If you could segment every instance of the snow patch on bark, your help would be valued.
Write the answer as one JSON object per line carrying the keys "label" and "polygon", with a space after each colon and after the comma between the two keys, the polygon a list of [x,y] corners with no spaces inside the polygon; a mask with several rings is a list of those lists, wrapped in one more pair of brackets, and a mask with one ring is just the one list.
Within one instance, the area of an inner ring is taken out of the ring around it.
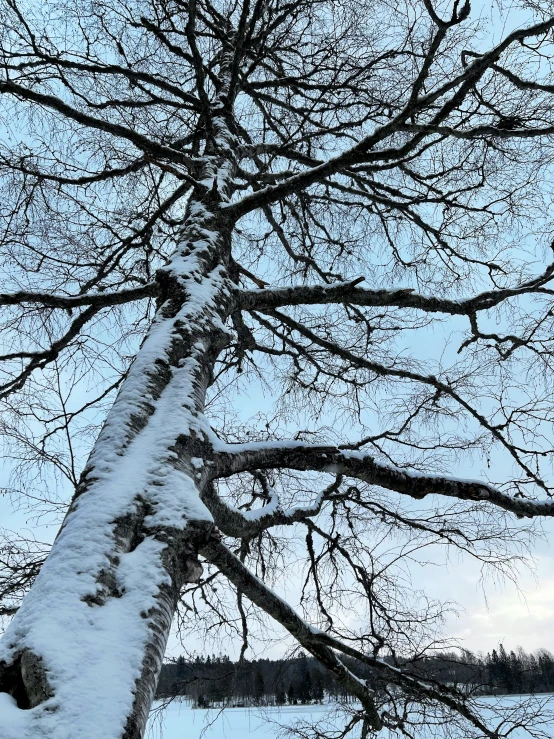
{"label": "snow patch on bark", "polygon": [[[146,645],[153,640],[148,612],[156,605],[160,587],[170,582],[161,560],[165,544],[148,535],[131,551],[115,551],[114,538],[117,523],[140,514],[139,505],[147,501],[146,527],[167,526],[184,529],[189,520],[213,521],[210,512],[202,502],[187,466],[180,466],[173,449],[182,435],[208,433],[209,426],[196,407],[197,382],[203,372],[201,358],[208,348],[204,340],[198,341],[178,367],[171,367],[171,376],[157,398],[153,396],[152,377],[158,365],[168,366],[172,346],[180,326],[195,321],[200,328],[207,319],[213,326],[215,298],[222,289],[222,273],[217,269],[207,278],[191,272],[184,277],[190,299],[173,318],[156,317],[111,410],[87,465],[89,472],[86,491],[77,498],[34,585],[0,642],[0,661],[11,665],[26,648],[42,660],[53,696],[32,709],[21,710],[7,693],[0,693],[1,739],[120,739],[133,704],[135,684],[141,673]],[[107,594],[104,573],[111,577]],[[185,261],[172,266],[184,269]]]}
{"label": "snow patch on bark", "polygon": [[[135,682],[140,676],[145,646],[151,636],[147,611],[154,606],[159,584],[168,580],[160,562],[160,555],[164,545],[152,538],[146,538],[134,551],[121,555],[117,576],[120,598],[110,598],[102,607],[92,606],[76,597],[78,593],[85,595],[93,584],[93,577],[87,571],[87,561],[79,560],[83,553],[75,549],[69,561],[67,547],[63,557],[53,556],[48,559],[33,588],[21,607],[16,629],[8,629],[4,643],[10,644],[18,640],[19,632],[24,633],[25,643],[32,650],[43,657],[48,669],[48,678],[56,696],[29,710],[20,710],[11,696],[0,692],[0,710],[3,739],[120,739],[132,705]],[[56,589],[51,588],[51,577],[58,578]],[[9,656],[0,651],[0,659]]]}

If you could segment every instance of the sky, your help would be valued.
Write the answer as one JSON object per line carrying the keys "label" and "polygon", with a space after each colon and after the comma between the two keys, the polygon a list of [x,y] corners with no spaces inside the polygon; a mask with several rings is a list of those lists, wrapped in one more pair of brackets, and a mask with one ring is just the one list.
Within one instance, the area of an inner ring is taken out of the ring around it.
{"label": "sky", "polygon": [[[469,557],[454,555],[447,561],[443,552],[433,551],[425,564],[411,567],[412,584],[414,588],[423,590],[429,597],[456,603],[458,613],[448,615],[444,628],[445,634],[459,641],[460,645],[472,651],[485,653],[503,643],[508,650],[520,646],[529,652],[544,648],[554,652],[554,563],[554,522],[546,520],[537,524],[543,534],[534,544],[527,567],[521,567],[517,584],[490,575],[484,577],[480,565]],[[7,495],[0,495],[0,521],[4,528],[33,530],[38,539],[51,542],[57,530],[57,523],[50,524],[46,521],[36,523],[31,515],[23,510],[15,510]],[[280,657],[284,650],[281,631],[276,625],[273,643],[267,647],[255,642],[249,656]],[[250,385],[248,389],[249,399],[243,398],[242,411],[246,416],[270,403],[260,387]],[[223,644],[219,646],[189,639],[186,644],[188,652],[220,651],[235,657],[240,644]],[[183,649],[174,633],[168,645],[168,656],[175,658]],[[288,595],[294,603],[299,594],[299,579],[292,577],[288,583]],[[470,470],[457,470],[454,474],[470,474]]]}
{"label": "sky", "polygon": [[521,646],[528,652],[543,648],[554,651],[554,559],[550,542],[554,541],[554,525],[550,523],[544,527],[546,540],[536,545],[533,550],[533,560],[529,560],[529,567],[521,571],[517,585],[510,581],[500,581],[490,578],[482,579],[480,568],[466,559],[437,566],[427,565],[417,577],[431,596],[456,600],[464,609],[457,615],[448,618],[444,631],[459,640],[464,647],[477,652],[481,651],[485,653],[503,643],[507,649]]}
{"label": "sky", "polygon": [[[467,557],[445,561],[443,556],[436,554],[432,561],[422,566],[412,568],[413,587],[422,589],[431,597],[456,602],[459,607],[459,614],[449,616],[444,629],[445,633],[459,640],[461,645],[471,650],[487,652],[502,643],[509,649],[521,646],[527,651],[546,648],[554,652],[554,522],[548,521],[542,523],[544,535],[534,546],[528,568],[522,568],[517,585],[510,581],[499,581],[492,578],[483,578],[480,566]],[[57,524],[39,523],[38,528],[29,514],[21,510],[15,510],[9,497],[0,494],[0,523],[2,527],[18,530],[27,528],[34,531],[37,538],[51,542],[57,530]],[[246,418],[269,403],[261,388],[249,387],[249,396],[241,409]],[[168,653],[174,657],[181,651],[178,642],[172,635]],[[271,647],[268,656],[279,656],[283,647],[278,644]],[[453,474],[475,476],[471,470],[456,470]],[[0,476],[0,485],[7,485],[7,469]],[[204,645],[191,643],[189,651],[202,650]],[[290,583],[290,592],[294,595],[296,588],[293,578]]]}

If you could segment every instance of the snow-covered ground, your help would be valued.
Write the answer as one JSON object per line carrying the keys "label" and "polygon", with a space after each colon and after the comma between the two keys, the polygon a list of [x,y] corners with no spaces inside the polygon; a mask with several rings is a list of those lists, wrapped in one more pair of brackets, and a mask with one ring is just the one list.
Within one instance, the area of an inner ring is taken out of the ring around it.
{"label": "snow-covered ground", "polygon": [[[283,726],[291,726],[298,722],[316,723],[325,719],[327,715],[332,721],[333,705],[285,706],[278,708],[230,708],[223,710],[194,710],[188,704],[175,701],[161,713],[154,712],[146,735],[147,739],[245,739],[249,737],[256,739],[276,739]],[[540,725],[539,737],[554,737],[554,718]],[[511,733],[511,739],[529,739],[529,733],[517,729]],[[554,696],[537,696],[535,708],[551,699],[554,704]],[[518,699],[514,697],[500,698],[501,703],[512,704]],[[490,708],[498,699],[484,699],[484,703],[490,702]],[[553,707],[551,702],[549,708],[545,712]]]}
{"label": "snow-covered ground", "polygon": [[294,724],[298,719],[320,721],[329,710],[329,706],[323,705],[295,706],[285,706],[278,708],[228,708],[223,711],[191,709],[186,703],[174,702],[160,714],[154,713],[149,725],[149,729],[146,735],[147,739],[244,739],[249,736],[264,739],[272,739],[277,736],[280,726]]}

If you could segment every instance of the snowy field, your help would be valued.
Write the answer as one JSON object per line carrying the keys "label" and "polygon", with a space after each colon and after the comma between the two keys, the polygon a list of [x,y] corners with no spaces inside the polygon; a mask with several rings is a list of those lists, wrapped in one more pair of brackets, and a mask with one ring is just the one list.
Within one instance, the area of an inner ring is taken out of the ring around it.
{"label": "snowy field", "polygon": [[[273,708],[229,708],[222,711],[193,709],[186,703],[174,702],[161,714],[154,713],[146,735],[147,739],[244,739],[249,736],[255,739],[277,739],[283,726],[290,726],[299,721],[311,722],[315,723],[323,720],[326,714],[331,715],[332,706],[326,705],[316,705]],[[554,737],[554,719],[540,726],[542,737]],[[511,734],[511,739],[529,739],[529,734],[516,729]],[[501,699],[504,703],[513,703],[514,698],[508,697]],[[547,696],[536,697],[541,702],[547,700]],[[486,699],[482,701],[493,703],[496,699]],[[554,703],[554,696],[550,696],[550,700]],[[554,706],[550,702],[550,711]]]}
{"label": "snowy field", "polygon": [[146,735],[147,739],[243,739],[247,737],[258,737],[262,739],[274,739],[280,730],[278,724],[291,725],[300,719],[317,721],[323,718],[329,707],[324,705],[301,706],[274,708],[228,708],[223,711],[192,709],[186,704],[173,703],[164,712],[163,717],[155,716],[151,721]]}

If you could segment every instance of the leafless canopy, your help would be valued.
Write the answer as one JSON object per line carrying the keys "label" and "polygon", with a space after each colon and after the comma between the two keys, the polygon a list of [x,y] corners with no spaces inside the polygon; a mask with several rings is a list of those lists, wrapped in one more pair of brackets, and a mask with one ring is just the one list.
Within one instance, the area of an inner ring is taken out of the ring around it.
{"label": "leafless canopy", "polygon": [[[216,0],[1,0],[0,268],[2,272],[0,384],[4,453],[12,471],[13,494],[43,512],[68,511],[65,480],[77,491],[61,532],[69,532],[111,472],[140,438],[152,437],[150,477],[109,525],[105,546],[110,565],[92,573],[98,590],[81,599],[83,609],[100,608],[114,597],[119,558],[149,539],[166,545],[160,561],[170,577],[149,614],[152,634],[124,728],[113,736],[141,737],[172,616],[179,604],[180,629],[235,635],[245,654],[251,629],[273,618],[329,670],[361,704],[336,732],[312,727],[306,736],[365,736],[384,727],[411,736],[430,722],[471,737],[500,736],[538,719],[532,709],[487,722],[472,701],[453,687],[415,680],[411,665],[441,643],[439,626],[443,608],[421,593],[408,594],[408,564],[429,546],[459,550],[507,573],[529,531],[517,519],[553,516],[554,238],[551,185],[554,150],[553,18],[538,2],[505,15],[494,5],[475,11],[459,0]],[[46,553],[43,546],[2,531],[0,613],[14,615],[9,658],[0,653],[0,688],[31,709],[56,700],[47,656],[18,624],[18,602],[31,586]],[[204,516],[185,511],[174,521],[163,507],[164,465],[188,477]],[[280,598],[289,573],[305,578],[297,609]],[[156,436],[162,414],[183,424],[174,437]],[[170,339],[156,357],[148,341],[166,325]],[[372,681],[360,681],[347,655],[371,668]],[[47,669],[25,669],[31,650]],[[60,559],[69,534],[55,542]],[[206,561],[202,577],[196,555]]]}

